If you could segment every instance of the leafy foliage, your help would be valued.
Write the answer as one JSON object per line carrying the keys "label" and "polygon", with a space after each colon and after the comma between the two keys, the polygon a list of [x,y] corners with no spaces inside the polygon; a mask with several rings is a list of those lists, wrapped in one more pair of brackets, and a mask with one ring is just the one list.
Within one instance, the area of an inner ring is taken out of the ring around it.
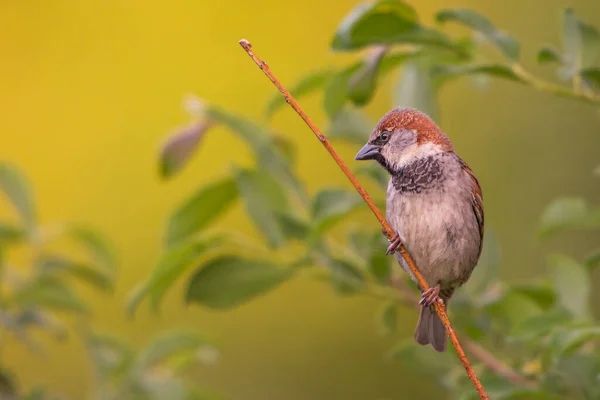
{"label": "leafy foliage", "polygon": [[[195,130],[182,130],[163,151],[160,161],[171,176],[181,168],[198,144],[198,126],[224,125],[253,151],[256,166],[244,169],[235,168],[218,183],[202,187],[168,220],[167,239],[165,252],[147,283],[134,292],[129,307],[133,314],[139,302],[149,297],[155,310],[168,288],[189,268],[196,268],[188,279],[187,300],[208,308],[223,309],[239,306],[270,291],[295,276],[298,268],[311,270],[341,295],[369,295],[382,301],[376,320],[382,334],[394,333],[398,311],[412,299],[410,289],[401,291],[408,296],[398,296],[391,258],[383,255],[386,243],[377,228],[353,227],[348,222],[351,213],[364,207],[358,195],[345,188],[323,188],[311,196],[294,173],[295,145],[274,134],[268,125],[256,123],[207,104]],[[361,58],[340,67],[310,72],[291,87],[295,97],[321,93],[330,125],[326,131],[331,139],[355,146],[364,144],[373,125],[360,111],[375,97],[382,78],[390,72],[398,72],[392,103],[396,105],[417,107],[439,120],[438,94],[441,88],[462,77],[481,76],[500,79],[600,107],[600,67],[597,63],[600,50],[600,36],[595,28],[580,20],[570,8],[563,15],[563,47],[543,45],[536,56],[539,64],[556,65],[559,79],[569,84],[549,82],[536,77],[520,64],[520,43],[486,17],[469,9],[444,9],[435,14],[436,27],[425,26],[412,6],[401,0],[378,0],[359,4],[343,18],[330,43],[333,51],[360,52]],[[493,399],[585,399],[599,397],[597,377],[600,372],[598,339],[600,326],[590,303],[592,271],[600,264],[600,250],[592,251],[584,261],[558,252],[547,256],[547,274],[534,282],[503,282],[499,277],[501,251],[493,232],[488,227],[481,261],[465,290],[460,290],[453,301],[453,321],[465,340],[490,352],[490,356],[478,358],[483,382]],[[473,399],[473,391],[456,360],[448,354],[436,354],[409,341],[400,341],[389,354],[414,370],[428,376],[456,399]],[[542,239],[571,230],[600,228],[600,210],[580,198],[559,198],[550,204],[541,217],[539,232]],[[208,229],[239,198],[260,236],[260,248],[250,258],[242,254],[227,235],[216,240]],[[375,166],[362,166],[356,171],[384,189],[388,176]],[[500,61],[480,64],[481,54],[489,44],[499,52]],[[268,119],[285,104],[278,92],[265,108]],[[465,36],[455,37],[442,30],[450,23],[462,25]],[[8,226],[0,230],[0,236],[18,238],[20,234]],[[490,368],[490,357],[503,367]],[[345,233],[341,239],[335,227],[341,225]],[[228,189],[215,195],[215,188]]]}

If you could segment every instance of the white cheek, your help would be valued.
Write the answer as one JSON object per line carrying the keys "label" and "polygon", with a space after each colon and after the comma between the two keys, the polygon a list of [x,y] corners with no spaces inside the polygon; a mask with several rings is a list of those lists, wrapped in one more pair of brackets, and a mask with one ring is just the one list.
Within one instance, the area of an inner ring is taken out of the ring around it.
{"label": "white cheek", "polygon": [[391,166],[395,168],[403,166],[408,164],[415,160],[415,159],[439,153],[442,151],[439,146],[432,143],[428,143],[421,145],[416,143],[407,147],[401,152],[398,154],[390,154],[389,149],[385,149],[382,153]]}

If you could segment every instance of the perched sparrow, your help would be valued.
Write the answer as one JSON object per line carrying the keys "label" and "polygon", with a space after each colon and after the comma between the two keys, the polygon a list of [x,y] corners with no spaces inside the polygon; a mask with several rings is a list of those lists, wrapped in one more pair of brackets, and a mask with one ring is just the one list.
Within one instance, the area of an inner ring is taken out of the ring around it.
{"label": "perched sparrow", "polygon": [[[483,241],[484,219],[481,188],[471,169],[454,151],[451,141],[429,117],[420,111],[409,108],[397,108],[384,115],[371,134],[367,143],[356,156],[356,160],[374,159],[382,165],[391,175],[387,191],[386,215],[389,222],[397,233],[391,241],[388,253],[393,253],[402,242],[431,289],[422,293],[420,316],[414,334],[415,341],[422,345],[431,344],[434,349],[440,352],[445,350],[447,337],[442,323],[432,306],[439,296],[447,304],[454,291],[468,280],[480,256]],[[404,270],[414,278],[408,266],[399,253],[394,255]]]}

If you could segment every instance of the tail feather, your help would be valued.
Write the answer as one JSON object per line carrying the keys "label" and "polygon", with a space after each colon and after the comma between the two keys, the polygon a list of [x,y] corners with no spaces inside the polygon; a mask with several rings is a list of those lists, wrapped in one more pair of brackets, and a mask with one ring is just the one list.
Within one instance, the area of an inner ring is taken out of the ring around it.
{"label": "tail feather", "polygon": [[437,314],[432,307],[425,307],[421,306],[419,318],[414,334],[414,338],[417,343],[421,345],[431,344],[434,349],[439,352],[443,352],[446,350],[447,338],[444,325]]}

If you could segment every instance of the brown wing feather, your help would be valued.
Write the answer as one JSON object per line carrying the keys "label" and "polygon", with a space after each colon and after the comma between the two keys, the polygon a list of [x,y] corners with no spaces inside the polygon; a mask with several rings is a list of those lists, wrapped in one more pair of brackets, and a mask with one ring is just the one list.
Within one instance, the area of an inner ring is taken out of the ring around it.
{"label": "brown wing feather", "polygon": [[482,250],[484,230],[484,221],[483,198],[482,191],[480,185],[471,168],[467,165],[465,161],[459,158],[463,171],[467,173],[471,181],[472,187],[472,208],[479,227],[480,238],[479,251],[477,257],[479,259]]}

